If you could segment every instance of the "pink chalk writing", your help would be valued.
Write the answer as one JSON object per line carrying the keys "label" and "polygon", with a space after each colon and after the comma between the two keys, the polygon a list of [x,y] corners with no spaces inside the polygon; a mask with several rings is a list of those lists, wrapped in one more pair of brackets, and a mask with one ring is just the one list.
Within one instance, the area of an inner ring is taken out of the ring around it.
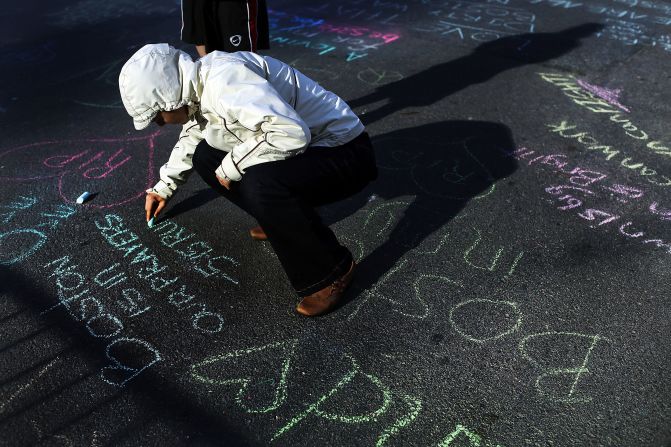
{"label": "pink chalk writing", "polygon": [[324,23],[317,27],[319,31],[355,37],[365,37],[373,39],[381,39],[384,44],[388,44],[400,38],[399,34],[393,33],[384,33],[377,31],[373,31],[366,27],[352,26],[337,26],[326,23]]}
{"label": "pink chalk writing", "polygon": [[[103,166],[94,167],[87,169],[82,172],[82,176],[86,178],[105,178],[115,170],[120,167],[133,157],[124,154],[124,148],[121,148],[115,152],[105,161]],[[79,159],[85,156],[91,152],[90,150],[85,150],[73,155],[60,155],[47,158],[43,163],[46,167],[61,168],[65,167],[70,163]],[[81,169],[90,165],[105,156],[105,151],[100,151],[74,169]],[[120,158],[120,160],[114,161]]]}
{"label": "pink chalk writing", "polygon": [[[106,138],[39,142],[2,150],[0,150],[0,163],[4,166],[3,173],[10,173],[0,177],[0,181],[33,181],[56,178],[60,197],[67,203],[73,203],[84,189],[99,194],[97,198],[86,205],[95,208],[110,208],[125,204],[144,195],[146,189],[152,186],[155,180],[154,173],[154,153],[155,141],[160,131],[140,137]],[[20,156],[26,151],[36,155],[27,161]]]}
{"label": "pink chalk writing", "polygon": [[649,211],[654,214],[660,216],[661,220],[671,220],[671,209],[664,210],[660,210],[659,208],[659,204],[657,202],[653,202],[649,207]]}
{"label": "pink chalk writing", "polygon": [[305,17],[286,12],[269,9],[269,24],[273,35],[272,42],[285,46],[297,46],[315,50],[321,55],[340,49],[347,53],[346,60],[348,62],[368,56],[370,50],[378,50],[381,46],[397,41],[401,36],[397,32],[383,31],[365,26],[327,23],[324,19]]}
{"label": "pink chalk writing", "polygon": [[[647,192],[642,186],[608,182],[608,175],[597,171],[577,166],[570,166],[567,155],[561,154],[544,154],[538,155],[537,151],[522,147],[513,152],[510,156],[528,166],[549,167],[555,173],[567,178],[567,183],[559,185],[551,185],[544,188],[545,192],[554,197],[559,211],[576,210],[576,216],[589,223],[589,228],[596,228],[617,222],[617,231],[620,235],[630,239],[638,239],[641,243],[663,249],[667,253],[671,254],[671,242],[655,236],[648,236],[649,231],[642,228],[643,224],[636,224],[633,218],[626,217],[631,211],[619,210],[610,205],[603,203],[604,194],[597,194],[601,191],[606,191],[608,197],[619,203],[624,203],[645,201]],[[663,208],[658,202],[654,201],[645,206],[647,211],[665,221],[671,220],[671,209]],[[600,204],[593,206],[589,203],[594,199]]]}

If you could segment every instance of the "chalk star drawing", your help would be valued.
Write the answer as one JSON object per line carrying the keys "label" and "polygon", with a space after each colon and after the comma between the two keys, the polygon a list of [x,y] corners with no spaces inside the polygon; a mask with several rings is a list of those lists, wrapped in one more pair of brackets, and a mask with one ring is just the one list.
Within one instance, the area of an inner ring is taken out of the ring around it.
{"label": "chalk star drawing", "polygon": [[579,79],[577,79],[577,83],[584,89],[589,92],[604,100],[610,104],[621,109],[622,111],[630,112],[630,109],[619,102],[620,95],[623,89],[610,89],[603,87],[598,86]]}

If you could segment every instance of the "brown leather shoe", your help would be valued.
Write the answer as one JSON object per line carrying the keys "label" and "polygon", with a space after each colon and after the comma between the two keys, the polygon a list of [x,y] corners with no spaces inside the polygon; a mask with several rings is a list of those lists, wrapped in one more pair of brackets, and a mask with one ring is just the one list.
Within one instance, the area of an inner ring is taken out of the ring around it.
{"label": "brown leather shoe", "polygon": [[256,226],[258,227],[251,228],[249,231],[251,238],[258,241],[263,241],[267,240],[267,236],[266,234],[261,226]]}
{"label": "brown leather shoe", "polygon": [[340,302],[344,292],[350,283],[352,279],[356,264],[353,260],[350,267],[345,274],[330,285],[311,295],[304,297],[296,307],[297,312],[306,316],[318,316],[329,312],[335,308]]}

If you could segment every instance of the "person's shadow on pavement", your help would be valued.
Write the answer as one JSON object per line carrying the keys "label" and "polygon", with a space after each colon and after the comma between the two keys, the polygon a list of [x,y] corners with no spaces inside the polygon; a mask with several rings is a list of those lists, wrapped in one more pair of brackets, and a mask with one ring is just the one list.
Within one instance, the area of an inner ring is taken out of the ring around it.
{"label": "person's shadow on pavement", "polygon": [[[370,214],[363,228],[359,226],[353,234],[345,236],[351,248],[363,255],[353,287],[360,290],[370,289],[400,261],[407,252],[417,247],[429,236],[455,218],[469,201],[486,197],[493,192],[496,182],[512,174],[518,167],[512,155],[515,145],[510,129],[501,124],[477,121],[445,121],[391,132],[373,138],[380,171],[379,178],[362,193],[351,199],[323,210],[325,219],[333,223],[363,208],[372,197],[379,196],[388,202],[377,210],[389,220],[377,216],[379,228],[375,228],[375,210]],[[482,44],[467,56],[432,67],[420,73],[380,87],[368,95],[348,102],[353,108],[385,100],[386,104],[364,116],[362,120],[369,124],[408,107],[427,107],[454,93],[471,85],[484,82],[504,71],[525,65],[544,62],[558,57],[580,46],[580,41],[604,28],[601,24],[589,23],[559,32],[515,35]],[[378,232],[387,234],[383,241],[373,240]],[[393,224],[393,229],[381,228]]]}
{"label": "person's shadow on pavement", "polygon": [[342,232],[336,225],[337,233],[360,260],[354,284],[356,289],[366,289],[372,286],[398,263],[408,251],[412,250],[458,215],[468,202],[475,199],[483,199],[494,192],[496,182],[511,175],[516,169],[517,163],[511,155],[515,146],[510,130],[502,124],[478,121],[446,121],[395,131],[373,138],[379,172],[378,179],[363,191],[350,199],[323,208],[319,211],[327,223],[337,222],[363,209],[366,215],[344,225]]}
{"label": "person's shadow on pavement", "polygon": [[438,102],[446,97],[471,85],[485,82],[500,73],[521,66],[545,62],[567,53],[581,45],[581,40],[600,31],[604,26],[596,23],[588,23],[554,33],[532,33],[509,36],[481,44],[466,56],[436,65],[419,73],[376,88],[373,92],[362,97],[346,101],[354,109],[385,100],[386,104],[361,116],[363,123],[368,125],[409,107],[426,107]]}

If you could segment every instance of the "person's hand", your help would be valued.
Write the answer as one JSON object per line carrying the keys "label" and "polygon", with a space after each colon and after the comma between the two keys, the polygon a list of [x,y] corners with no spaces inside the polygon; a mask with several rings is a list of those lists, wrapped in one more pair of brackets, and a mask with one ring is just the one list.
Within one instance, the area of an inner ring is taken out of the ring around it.
{"label": "person's hand", "polygon": [[166,204],[166,200],[157,194],[149,192],[146,196],[145,206],[146,216],[146,220],[149,221],[153,217],[157,215],[162,211]]}
{"label": "person's hand", "polygon": [[231,181],[228,179],[227,178],[225,179],[218,176],[216,176],[216,177],[218,181],[222,186],[228,190],[230,190]]}

